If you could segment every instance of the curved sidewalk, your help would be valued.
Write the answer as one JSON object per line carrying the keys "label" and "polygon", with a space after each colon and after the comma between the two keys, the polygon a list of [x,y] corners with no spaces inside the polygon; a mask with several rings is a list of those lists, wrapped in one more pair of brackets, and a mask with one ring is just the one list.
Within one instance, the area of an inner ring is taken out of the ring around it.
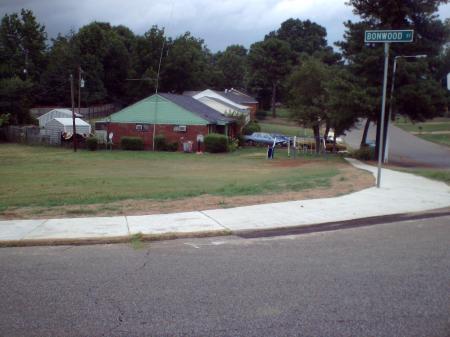
{"label": "curved sidewalk", "polygon": [[[450,187],[444,183],[406,173],[383,169],[382,173],[381,188],[373,187],[339,197],[285,202],[232,208],[180,213],[137,216],[98,217],[82,218],[27,220],[14,220],[0,221],[0,245],[8,245],[46,242],[51,243],[64,242],[68,243],[129,240],[130,235],[141,233],[145,235],[166,237],[180,235],[191,235],[205,236],[251,230],[259,230],[311,225],[388,215],[417,212],[450,207]],[[353,159],[346,159],[354,166],[376,175],[376,168]]]}

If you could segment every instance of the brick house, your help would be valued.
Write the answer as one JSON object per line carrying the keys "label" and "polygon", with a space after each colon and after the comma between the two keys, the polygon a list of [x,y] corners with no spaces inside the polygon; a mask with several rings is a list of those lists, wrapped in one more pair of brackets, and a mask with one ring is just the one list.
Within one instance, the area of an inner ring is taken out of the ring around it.
{"label": "brick house", "polygon": [[141,137],[144,143],[144,148],[148,150],[153,149],[153,134],[158,135],[164,135],[168,142],[177,142],[180,150],[183,148],[183,143],[188,142],[192,142],[193,151],[203,150],[198,148],[197,137],[201,135],[206,135],[210,133],[219,133],[224,134],[230,137],[235,137],[236,125],[235,121],[231,118],[224,116],[215,110],[189,96],[164,93],[159,93],[148,97],[113,114],[109,118],[106,127],[108,133],[113,133],[113,144],[119,144],[121,137],[128,136]]}

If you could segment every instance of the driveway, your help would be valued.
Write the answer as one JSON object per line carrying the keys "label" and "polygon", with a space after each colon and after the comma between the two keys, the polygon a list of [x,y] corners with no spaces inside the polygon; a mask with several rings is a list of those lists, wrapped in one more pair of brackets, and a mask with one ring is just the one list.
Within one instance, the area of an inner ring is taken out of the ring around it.
{"label": "driveway", "polygon": [[[390,123],[389,161],[392,164],[422,166],[428,166],[440,168],[450,168],[450,148],[429,142],[422,139],[402,130]],[[365,122],[364,119],[356,124],[354,128],[350,130],[344,138],[347,143],[353,148],[359,148]],[[371,123],[367,139],[369,141],[375,141],[376,137],[376,125]]]}

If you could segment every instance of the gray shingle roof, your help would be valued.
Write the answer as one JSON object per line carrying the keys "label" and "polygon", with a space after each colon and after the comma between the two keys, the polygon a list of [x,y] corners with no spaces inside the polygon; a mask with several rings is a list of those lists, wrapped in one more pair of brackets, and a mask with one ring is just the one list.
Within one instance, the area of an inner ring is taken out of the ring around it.
{"label": "gray shingle roof", "polygon": [[231,89],[226,92],[224,91],[214,91],[218,94],[236,103],[241,104],[253,104],[258,103],[254,98],[248,95],[236,90]]}
{"label": "gray shingle roof", "polygon": [[190,96],[191,96],[191,97],[196,95],[197,94],[201,92],[202,91],[185,91],[184,90],[183,95]]}
{"label": "gray shingle roof", "polygon": [[222,115],[222,114],[199,101],[189,96],[181,95],[166,93],[158,93],[163,97],[182,107],[187,110],[192,112],[202,118],[213,124],[218,123],[227,123],[234,122],[233,119]]}
{"label": "gray shingle roof", "polygon": [[226,106],[234,111],[243,111],[243,109],[240,109],[235,106],[224,101],[220,99],[212,97],[206,96],[204,97],[219,103],[225,106]]}

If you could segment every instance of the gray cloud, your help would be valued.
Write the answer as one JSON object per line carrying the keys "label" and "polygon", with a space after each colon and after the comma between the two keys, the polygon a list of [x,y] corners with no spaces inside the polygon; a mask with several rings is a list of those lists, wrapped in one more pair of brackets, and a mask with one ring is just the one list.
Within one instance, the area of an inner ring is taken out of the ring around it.
{"label": "gray cloud", "polygon": [[[7,13],[17,12],[22,8],[32,9],[39,21],[44,24],[50,37],[54,37],[59,33],[65,34],[71,29],[77,29],[93,20],[109,22],[114,25],[122,24],[128,27],[138,34],[142,34],[153,25],[165,27],[168,34],[173,37],[189,31],[195,36],[203,38],[210,49],[214,51],[221,50],[231,44],[242,44],[247,47],[252,43],[262,39],[269,32],[278,28],[281,22],[291,17],[312,20],[324,26],[328,33],[328,40],[330,44],[341,39],[344,32],[343,22],[349,19],[358,20],[352,13],[351,8],[345,5],[344,0],[220,0],[168,0],[164,1],[146,0],[88,0],[68,1],[46,0],[2,0],[0,4],[0,12],[2,16]],[[450,5],[443,5],[440,11],[441,18],[446,18],[450,16]]]}

